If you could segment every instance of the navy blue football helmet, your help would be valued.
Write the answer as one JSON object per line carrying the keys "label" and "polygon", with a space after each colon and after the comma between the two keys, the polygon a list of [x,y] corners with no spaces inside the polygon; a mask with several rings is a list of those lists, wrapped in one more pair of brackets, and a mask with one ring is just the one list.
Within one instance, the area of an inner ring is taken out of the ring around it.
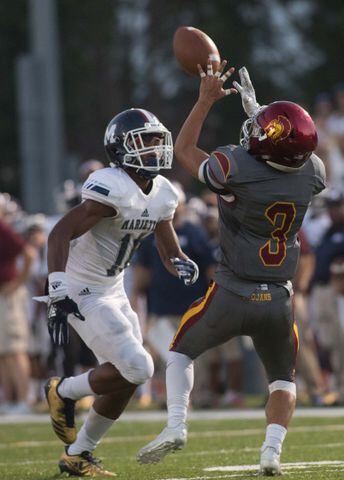
{"label": "navy blue football helmet", "polygon": [[[147,179],[153,178],[158,174],[161,169],[170,169],[172,165],[173,155],[173,145],[171,133],[159,120],[158,118],[147,110],[133,108],[124,111],[115,116],[110,122],[106,129],[104,140],[105,151],[111,163],[125,169],[129,168],[134,170],[140,177]],[[151,141],[156,138],[160,139],[155,143]]]}

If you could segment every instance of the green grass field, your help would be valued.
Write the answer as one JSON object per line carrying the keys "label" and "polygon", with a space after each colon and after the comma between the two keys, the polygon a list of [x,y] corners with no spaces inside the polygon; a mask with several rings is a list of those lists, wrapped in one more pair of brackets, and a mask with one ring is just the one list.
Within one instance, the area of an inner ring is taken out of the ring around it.
{"label": "green grass field", "polygon": [[[119,480],[173,480],[252,479],[256,473],[254,466],[258,463],[260,447],[264,437],[264,420],[217,420],[215,421],[191,421],[189,427],[189,441],[184,450],[169,456],[159,465],[149,466],[140,466],[135,459],[137,450],[159,433],[163,424],[159,422],[121,422],[112,428],[96,451],[96,455],[102,459],[106,469],[117,472]],[[283,474],[290,480],[337,480],[344,479],[344,418],[307,418],[294,420],[284,444],[283,463],[287,464]],[[12,424],[0,426],[0,480],[48,480],[59,477],[57,463],[62,450],[62,446],[48,424]]]}

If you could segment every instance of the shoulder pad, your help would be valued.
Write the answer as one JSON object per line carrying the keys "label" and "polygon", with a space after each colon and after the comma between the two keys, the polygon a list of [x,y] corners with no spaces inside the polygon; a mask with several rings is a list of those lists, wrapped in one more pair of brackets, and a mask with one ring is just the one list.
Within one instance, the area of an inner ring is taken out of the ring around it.
{"label": "shoulder pad", "polygon": [[85,182],[82,188],[82,199],[90,199],[115,207],[118,203],[118,199],[123,197],[128,192],[127,178],[119,168],[106,168],[97,170],[91,174]]}
{"label": "shoulder pad", "polygon": [[236,172],[236,164],[233,155],[233,147],[229,144],[228,146],[220,147],[213,151],[204,167],[203,173],[205,182],[210,190],[220,195],[224,195],[228,194],[228,187],[230,178],[233,176],[233,168]]}
{"label": "shoulder pad", "polygon": [[221,147],[212,152],[208,160],[208,169],[209,177],[216,182],[221,185],[225,185],[227,183],[228,179],[231,174],[231,160],[230,156],[227,151],[225,151]]}

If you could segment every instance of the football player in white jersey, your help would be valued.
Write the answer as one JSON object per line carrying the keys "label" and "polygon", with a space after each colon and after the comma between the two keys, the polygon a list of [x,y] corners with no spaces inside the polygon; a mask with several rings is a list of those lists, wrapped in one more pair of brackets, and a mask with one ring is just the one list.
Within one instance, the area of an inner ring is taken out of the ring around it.
{"label": "football player in white jersey", "polygon": [[[172,168],[173,148],[171,134],[153,114],[143,109],[129,109],[115,116],[106,128],[104,144],[112,166],[93,172],[82,187],[82,203],[71,210],[60,220],[50,234],[48,244],[49,287],[48,314],[48,326],[53,341],[59,345],[68,341],[68,321],[98,358],[99,367],[75,377],[64,378],[52,377],[45,385],[53,429],[66,446],[59,463],[60,471],[79,476],[115,476],[104,469],[91,454],[102,437],[123,411],[136,388],[152,376],[154,368],[151,356],[142,346],[142,339],[137,316],[131,308],[123,287],[123,275],[133,253],[144,237],[154,232],[159,253],[164,264],[170,273],[177,276],[188,285],[194,283],[198,276],[198,266],[182,252],[172,225],[172,219],[177,203],[177,192],[168,180],[159,175],[160,170]],[[98,395],[82,427],[77,434],[74,419],[74,405],[76,400],[91,394]]]}

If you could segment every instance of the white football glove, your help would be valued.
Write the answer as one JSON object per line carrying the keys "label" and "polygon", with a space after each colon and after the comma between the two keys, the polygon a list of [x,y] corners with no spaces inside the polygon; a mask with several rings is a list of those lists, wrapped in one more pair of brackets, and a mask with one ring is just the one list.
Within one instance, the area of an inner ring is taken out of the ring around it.
{"label": "white football glove", "polygon": [[183,280],[184,284],[188,286],[193,284],[197,281],[199,274],[199,270],[198,266],[195,262],[190,259],[181,259],[176,257],[174,258],[170,258],[170,260],[177,272],[179,279]]}
{"label": "white football glove", "polygon": [[257,102],[254,88],[250,79],[250,77],[246,67],[242,67],[239,71],[239,73],[241,84],[235,81],[234,80],[233,85],[237,90],[240,93],[242,102],[243,108],[246,113],[248,117],[254,116],[258,110],[260,106]]}

